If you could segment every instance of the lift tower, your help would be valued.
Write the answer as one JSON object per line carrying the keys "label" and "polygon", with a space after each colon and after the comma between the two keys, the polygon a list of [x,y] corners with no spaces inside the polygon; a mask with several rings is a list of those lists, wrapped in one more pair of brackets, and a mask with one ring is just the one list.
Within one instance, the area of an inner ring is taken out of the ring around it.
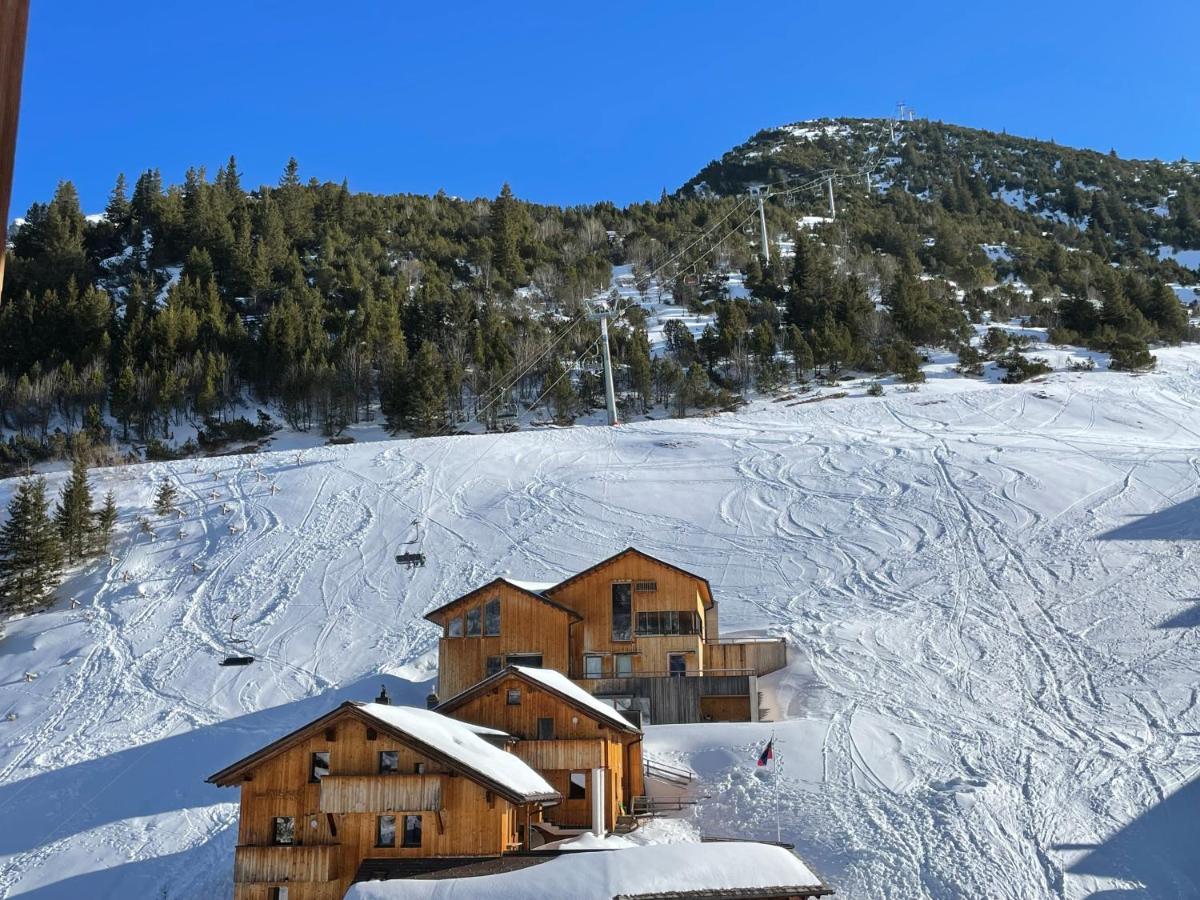
{"label": "lift tower", "polygon": [[597,309],[589,314],[589,319],[599,321],[600,325],[607,419],[609,426],[618,424],[608,330],[608,320],[616,315],[611,307],[606,306],[602,309]]}

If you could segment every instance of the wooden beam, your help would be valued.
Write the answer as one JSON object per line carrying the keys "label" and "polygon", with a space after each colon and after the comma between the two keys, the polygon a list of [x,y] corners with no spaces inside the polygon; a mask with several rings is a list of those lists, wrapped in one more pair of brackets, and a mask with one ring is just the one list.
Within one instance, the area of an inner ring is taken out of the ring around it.
{"label": "wooden beam", "polygon": [[3,288],[8,227],[22,77],[29,11],[29,0],[0,0],[0,293]]}

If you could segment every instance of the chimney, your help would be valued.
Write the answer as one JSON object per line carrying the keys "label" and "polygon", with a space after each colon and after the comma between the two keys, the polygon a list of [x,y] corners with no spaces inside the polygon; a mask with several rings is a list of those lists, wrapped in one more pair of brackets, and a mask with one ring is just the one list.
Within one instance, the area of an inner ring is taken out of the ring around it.
{"label": "chimney", "polygon": [[427,696],[426,701],[427,709],[431,710],[435,708],[439,705],[439,699],[436,692],[431,691]]}
{"label": "chimney", "polygon": [[390,705],[390,698],[386,690],[386,686],[383,685],[379,694],[375,699],[375,703],[383,705]]}

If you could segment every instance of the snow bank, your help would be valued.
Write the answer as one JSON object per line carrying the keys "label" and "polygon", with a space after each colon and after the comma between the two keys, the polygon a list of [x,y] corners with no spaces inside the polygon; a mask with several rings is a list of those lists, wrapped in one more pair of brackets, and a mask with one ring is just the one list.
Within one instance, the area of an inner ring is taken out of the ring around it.
{"label": "snow bank", "polygon": [[459,900],[486,895],[491,900],[596,900],[673,892],[783,888],[814,888],[822,884],[796,855],[781,847],[747,842],[632,846],[622,849],[574,853],[515,871],[478,878],[400,879],[383,882],[359,882],[346,893],[347,900]]}

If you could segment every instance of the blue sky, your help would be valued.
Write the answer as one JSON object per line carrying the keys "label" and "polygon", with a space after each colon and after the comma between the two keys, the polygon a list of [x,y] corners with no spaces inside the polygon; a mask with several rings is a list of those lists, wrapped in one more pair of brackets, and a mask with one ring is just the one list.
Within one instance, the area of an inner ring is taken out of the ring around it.
{"label": "blue sky", "polygon": [[92,2],[33,0],[11,215],[50,196],[58,179],[74,180],[88,212],[101,209],[116,175],[158,166],[167,181],[180,181],[189,164],[215,169],[234,152],[247,185],[276,182],[289,155],[296,155],[305,178],[348,181],[354,190],[493,196],[506,180],[521,197],[560,205],[610,199],[621,205],[674,189],[709,161],[764,127],[817,116],[888,115],[902,98],[927,117],[1141,157],[1200,159],[1200,63],[1194,38],[1200,31],[1200,3],[1168,0],[1146,8],[1130,2],[948,3],[545,3],[275,2]]}

